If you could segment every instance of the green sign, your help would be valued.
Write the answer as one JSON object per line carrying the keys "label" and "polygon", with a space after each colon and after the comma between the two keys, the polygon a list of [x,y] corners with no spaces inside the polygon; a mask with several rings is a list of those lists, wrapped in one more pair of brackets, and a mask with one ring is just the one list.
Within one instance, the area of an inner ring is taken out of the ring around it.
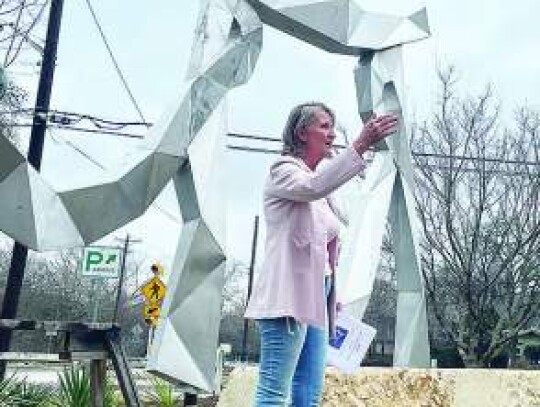
{"label": "green sign", "polygon": [[105,278],[115,278],[119,276],[121,252],[120,248],[98,247],[88,247],[83,249],[83,259],[81,265],[81,272],[83,276]]}

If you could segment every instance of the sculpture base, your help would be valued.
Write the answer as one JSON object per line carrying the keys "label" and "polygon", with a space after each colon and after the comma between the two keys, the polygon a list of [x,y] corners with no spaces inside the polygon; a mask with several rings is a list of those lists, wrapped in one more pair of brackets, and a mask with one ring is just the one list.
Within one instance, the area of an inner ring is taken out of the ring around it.
{"label": "sculpture base", "polygon": [[[350,376],[342,375],[334,369],[328,368],[326,375],[325,391],[321,407],[368,407],[519,407],[540,407],[540,372],[531,370],[465,369],[403,369],[381,368],[364,368],[357,374]],[[253,367],[236,368],[231,374],[227,386],[221,394],[218,407],[251,407],[257,380],[257,369]]]}

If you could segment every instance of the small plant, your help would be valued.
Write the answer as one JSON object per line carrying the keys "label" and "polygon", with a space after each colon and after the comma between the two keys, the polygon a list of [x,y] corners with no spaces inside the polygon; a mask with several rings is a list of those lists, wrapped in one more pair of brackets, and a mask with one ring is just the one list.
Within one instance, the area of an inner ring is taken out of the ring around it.
{"label": "small plant", "polygon": [[118,407],[122,406],[122,397],[116,392],[111,379],[107,377],[105,382],[104,399],[104,407]]}
{"label": "small plant", "polygon": [[169,383],[159,378],[150,375],[151,390],[145,390],[145,395],[151,403],[157,407],[173,407],[179,405],[180,398],[173,393],[173,386]]}
{"label": "small plant", "polygon": [[45,386],[30,384],[26,382],[26,379],[20,380],[16,379],[13,375],[0,381],[0,407],[37,407],[44,406],[46,402],[50,397],[52,392],[51,389]]}
{"label": "small plant", "polygon": [[25,379],[15,384],[14,388],[15,392],[15,395],[18,399],[17,407],[41,407],[45,405],[48,400],[50,400],[52,393],[52,389],[47,386],[27,383]]}
{"label": "small plant", "polygon": [[13,391],[14,383],[13,376],[4,379],[0,381],[0,406],[7,406],[8,404],[11,400],[13,396]]}
{"label": "small plant", "polygon": [[86,369],[78,367],[70,367],[58,375],[60,384],[59,394],[50,401],[53,406],[62,407],[88,407],[90,403],[90,381]]}
{"label": "small plant", "polygon": [[15,394],[15,388],[16,382],[13,375],[0,381],[0,406],[8,406],[13,403]]}

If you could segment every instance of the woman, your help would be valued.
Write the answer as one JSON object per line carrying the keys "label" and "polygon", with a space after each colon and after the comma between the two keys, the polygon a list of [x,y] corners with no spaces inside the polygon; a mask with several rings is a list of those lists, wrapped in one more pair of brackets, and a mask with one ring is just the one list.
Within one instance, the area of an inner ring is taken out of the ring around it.
{"label": "woman", "polygon": [[356,140],[319,171],[315,171],[323,157],[330,157],[335,134],[335,114],[323,103],[307,103],[295,107],[290,114],[283,133],[283,155],[271,167],[264,191],[264,210],[267,232],[264,261],[246,311],[246,317],[258,320],[261,339],[259,378],[256,396],[256,407],[279,407],[289,405],[290,398],[294,407],[317,406],[322,394],[328,337],[333,335],[336,303],[334,270],[337,253],[337,236],[339,228],[339,217],[328,195],[364,169],[365,164],[361,156],[368,148],[397,129],[397,118],[392,115],[382,115],[369,120]]}

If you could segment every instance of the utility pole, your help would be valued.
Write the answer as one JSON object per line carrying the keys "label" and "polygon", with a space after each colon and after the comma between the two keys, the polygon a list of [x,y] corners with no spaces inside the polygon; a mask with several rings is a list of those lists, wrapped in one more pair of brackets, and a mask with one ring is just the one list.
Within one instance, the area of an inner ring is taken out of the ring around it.
{"label": "utility pole", "polygon": [[120,274],[119,278],[116,298],[113,319],[113,323],[118,323],[119,312],[121,296],[122,291],[124,284],[125,276],[126,260],[128,253],[130,243],[138,243],[141,241],[132,239],[130,241],[130,235],[127,233],[124,243],[122,255]]}
{"label": "utility pole", "polygon": [[[33,120],[30,143],[28,154],[28,162],[38,171],[40,170],[49,106],[55,68],[63,5],[63,0],[52,0],[49,13],[49,18],[41,70]],[[15,241],[1,312],[0,319],[14,319],[16,316],[29,248]],[[9,350],[11,339],[11,330],[0,330],[0,352],[5,352]],[[6,362],[0,361],[0,379],[5,378]]]}
{"label": "utility pole", "polygon": [[[246,306],[248,302],[251,295],[255,263],[257,245],[259,218],[258,214],[255,218],[252,245],[251,258],[249,270],[248,291],[246,301]],[[242,359],[247,362],[247,344],[249,321],[245,317],[244,322],[243,330],[242,351]]]}

